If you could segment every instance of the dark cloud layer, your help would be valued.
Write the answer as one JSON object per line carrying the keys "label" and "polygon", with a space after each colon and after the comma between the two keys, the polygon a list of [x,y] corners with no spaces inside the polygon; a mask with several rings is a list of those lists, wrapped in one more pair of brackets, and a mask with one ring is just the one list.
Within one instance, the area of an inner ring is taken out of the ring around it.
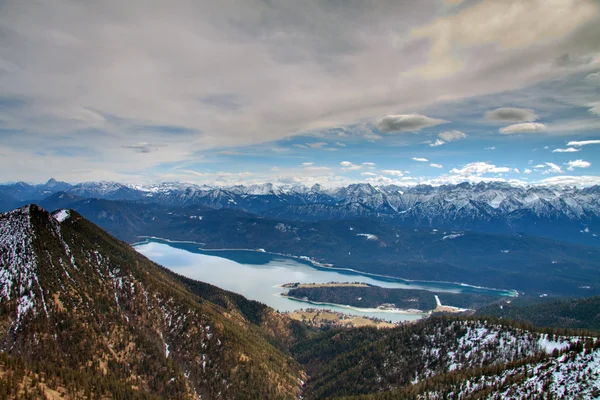
{"label": "dark cloud layer", "polygon": [[534,121],[538,119],[538,116],[533,109],[519,108],[515,108],[505,107],[486,112],[486,117],[488,120],[506,122],[529,122]]}
{"label": "dark cloud layer", "polygon": [[377,128],[382,132],[388,133],[397,132],[415,132],[425,128],[435,126],[449,122],[447,120],[432,118],[427,116],[416,114],[406,114],[404,115],[389,115],[378,121]]}

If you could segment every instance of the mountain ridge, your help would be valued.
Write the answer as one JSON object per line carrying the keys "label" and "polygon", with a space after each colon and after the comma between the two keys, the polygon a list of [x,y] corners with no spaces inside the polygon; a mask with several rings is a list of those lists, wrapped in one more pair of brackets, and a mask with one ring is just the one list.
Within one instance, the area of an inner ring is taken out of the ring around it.
{"label": "mountain ridge", "polygon": [[497,182],[433,186],[423,185],[404,187],[394,185],[374,186],[367,184],[354,184],[338,188],[325,188],[315,185],[310,188],[302,186],[279,186],[269,183],[261,185],[216,187],[169,182],[155,185],[129,185],[112,182],[89,182],[72,185],[47,181],[44,185],[29,185],[22,183],[0,186],[0,206],[5,208],[25,202],[46,199],[60,192],[75,198],[94,198],[171,206],[198,205],[213,208],[232,208],[283,220],[313,221],[327,219],[352,219],[363,217],[405,226],[476,230],[484,232],[514,234],[520,232],[598,246],[600,241],[600,186],[582,188],[551,186],[516,186]]}

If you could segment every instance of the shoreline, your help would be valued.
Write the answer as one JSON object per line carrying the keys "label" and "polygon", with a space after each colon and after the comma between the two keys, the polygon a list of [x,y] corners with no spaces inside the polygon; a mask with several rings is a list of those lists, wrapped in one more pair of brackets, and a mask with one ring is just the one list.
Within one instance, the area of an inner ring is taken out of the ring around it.
{"label": "shoreline", "polygon": [[422,315],[424,318],[431,314],[431,312],[426,312],[421,310],[413,309],[396,309],[398,308],[390,309],[366,308],[360,308],[352,306],[333,303],[319,302],[297,298],[292,296],[288,296],[280,294],[281,297],[284,297],[294,301],[310,304],[336,307],[348,309],[359,312],[364,313],[375,313],[379,312],[395,314],[412,315]]}
{"label": "shoreline", "polygon": [[[320,263],[306,256],[297,256],[289,254],[270,252],[263,249],[236,249],[232,248],[214,249],[204,249],[205,243],[180,240],[173,240],[152,236],[137,236],[146,240],[130,244],[133,247],[149,243],[148,239],[153,239],[163,241],[170,243],[183,243],[200,245],[199,249],[205,252],[234,251],[248,251],[301,260],[311,264],[314,268],[321,268],[329,270],[344,271],[351,272],[355,274],[373,277],[389,279],[398,283],[409,283],[438,284],[451,284],[470,288],[488,290],[498,292],[506,293],[505,295],[499,294],[498,297],[507,297],[514,298],[519,297],[519,292],[514,289],[502,289],[473,285],[461,282],[443,281],[420,281],[385,275],[366,272],[349,268],[335,267],[331,264]],[[433,291],[428,288],[418,289],[420,290]]]}

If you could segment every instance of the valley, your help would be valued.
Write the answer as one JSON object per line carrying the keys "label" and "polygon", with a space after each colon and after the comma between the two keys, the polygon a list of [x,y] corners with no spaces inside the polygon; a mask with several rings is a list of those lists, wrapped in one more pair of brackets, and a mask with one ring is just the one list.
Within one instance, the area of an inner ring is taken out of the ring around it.
{"label": "valley", "polygon": [[140,237],[160,237],[178,241],[190,241],[204,244],[204,249],[263,249],[270,253],[305,256],[321,264],[373,274],[420,281],[426,280],[460,282],[475,286],[482,286],[517,290],[528,295],[589,296],[600,293],[600,249],[524,235],[511,236],[465,231],[459,234],[439,229],[406,228],[368,219],[307,222],[292,222],[275,220],[233,209],[208,209],[194,206],[173,208],[156,205],[142,205],[118,201],[88,199],[74,205],[76,210],[112,234],[131,243],[138,243]]}
{"label": "valley", "polygon": [[[148,399],[165,397],[187,399],[207,398],[214,399],[291,399],[358,398],[370,399],[442,397],[455,390],[470,396],[488,393],[520,393],[527,397],[541,386],[591,399],[600,391],[600,378],[596,366],[600,357],[599,331],[535,327],[528,322],[532,312],[526,306],[534,297],[510,297],[513,292],[444,282],[404,280],[326,266],[307,257],[285,256],[258,250],[209,250],[196,243],[148,239],[132,247],[106,234],[75,211],[59,210],[52,215],[34,205],[0,215],[1,341],[0,390],[11,395],[55,396],[66,399],[95,397]],[[565,302],[558,325],[568,318],[586,319],[597,299]],[[421,318],[429,313],[394,312],[396,306],[412,305],[416,301],[425,311],[430,307],[447,315]],[[519,303],[508,311],[521,319],[520,323],[491,316],[491,312],[514,303]],[[475,316],[468,317],[446,313],[462,307],[480,307]],[[306,291],[307,301],[296,301],[280,294],[284,291]],[[351,305],[314,305],[320,300],[341,300]],[[363,309],[366,304],[381,308]],[[162,262],[166,269],[148,259]],[[62,354],[57,360],[47,355]]]}
{"label": "valley", "polygon": [[[34,200],[49,209],[72,208],[120,239],[136,244],[142,236],[203,243],[204,249],[263,249],[270,253],[308,257],[313,262],[370,274],[421,281],[462,282],[469,285],[515,290],[526,296],[600,296],[600,251],[596,229],[600,208],[600,193],[597,186],[581,189],[540,186],[524,187],[500,183],[491,183],[404,187],[355,184],[337,188],[305,187],[298,185],[279,186],[271,184],[228,187],[197,186],[180,183],[132,186],[113,182],[89,182],[72,185],[51,180],[44,184],[32,185],[22,183],[0,186],[0,198],[5,194],[18,203]],[[412,212],[417,219],[407,219]]]}

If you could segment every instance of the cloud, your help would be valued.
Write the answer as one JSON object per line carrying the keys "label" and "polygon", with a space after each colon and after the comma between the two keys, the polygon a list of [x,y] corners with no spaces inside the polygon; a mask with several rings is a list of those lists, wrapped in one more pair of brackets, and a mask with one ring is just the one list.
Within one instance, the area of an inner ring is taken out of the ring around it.
{"label": "cloud", "polygon": [[413,157],[411,158],[413,161],[422,162],[428,162],[429,160],[425,158],[419,157]]}
{"label": "cloud", "polygon": [[443,0],[444,3],[449,6],[455,6],[460,4],[465,0]]}
{"label": "cloud", "polygon": [[440,146],[446,143],[446,142],[440,139],[436,139],[436,141],[432,143],[431,141],[427,141],[430,147],[435,147]]}
{"label": "cloud", "polygon": [[546,130],[546,125],[541,123],[525,122],[527,123],[523,123],[513,124],[508,126],[500,129],[499,132],[502,134],[513,134],[529,132],[538,132]]}
{"label": "cloud", "polygon": [[135,145],[124,145],[123,148],[133,149],[134,150],[139,153],[150,153],[158,150],[159,148],[168,146],[165,144],[150,144],[145,142],[141,142]]}
{"label": "cloud", "polygon": [[362,168],[362,166],[353,164],[352,162],[346,161],[341,161],[340,164],[343,170],[347,171],[351,171],[358,170]]}
{"label": "cloud", "polygon": [[314,165],[314,163],[312,162],[303,162],[301,165],[304,167],[309,167]]}
{"label": "cloud", "polygon": [[361,164],[367,167],[373,167],[377,164],[373,162],[364,162]]}
{"label": "cloud", "polygon": [[346,147],[346,144],[341,142],[335,142],[335,146],[336,145],[339,147]]}
{"label": "cloud", "polygon": [[[2,154],[16,155],[0,159],[0,179],[40,180],[50,174],[77,180],[117,178],[151,180],[165,172],[164,165],[188,165],[211,149],[229,149],[274,142],[291,136],[360,123],[373,129],[364,133],[364,141],[381,139],[371,122],[377,117],[411,110],[449,120],[454,115],[429,112],[435,105],[507,93],[524,87],[520,105],[542,110],[530,99],[545,99],[530,89],[540,82],[554,82],[577,72],[582,77],[593,69],[555,68],[550,61],[565,53],[585,56],[597,51],[598,3],[585,0],[556,0],[550,5],[543,0],[468,1],[450,10],[441,1],[421,2],[375,0],[367,7],[360,2],[344,2],[341,7],[326,1],[268,2],[260,0],[186,1],[159,2],[149,8],[145,0],[129,0],[123,8],[118,1],[40,1],[33,8],[28,1],[0,2],[0,48],[4,50],[0,59],[0,118],[2,129],[19,135],[0,133]],[[66,165],[60,157],[40,156],[49,142],[59,146],[74,142],[97,151],[97,157],[77,157]],[[122,147],[138,143],[167,144],[152,156]],[[557,89],[551,94],[562,104],[572,104],[569,94]],[[501,104],[514,104],[514,97],[476,111],[480,114]],[[33,162],[14,163],[17,153],[21,160],[37,159]],[[177,129],[143,129],[139,127],[181,127]],[[464,115],[474,110],[468,107],[455,115]],[[598,98],[582,102],[591,106]],[[419,125],[401,129],[418,130]]]}
{"label": "cloud", "polygon": [[567,143],[567,146],[573,146],[578,147],[595,144],[600,144],[600,140],[586,140],[584,141],[571,141]]}
{"label": "cloud", "polygon": [[403,176],[403,172],[399,170],[383,170],[380,172],[386,175],[399,176]]}
{"label": "cloud", "polygon": [[597,115],[600,115],[600,103],[598,103],[593,106],[593,107],[589,109],[590,112]]}
{"label": "cloud", "polygon": [[600,176],[553,176],[555,177],[545,178],[535,184],[542,185],[552,185],[567,186],[588,187],[598,185],[600,185]]}
{"label": "cloud", "polygon": [[313,143],[306,143],[306,146],[308,146],[312,148],[319,149],[320,149],[328,145],[328,143],[324,142],[317,142]]}
{"label": "cloud", "polygon": [[559,121],[555,121],[549,126],[547,128],[549,132],[561,132],[570,133],[578,131],[585,131],[596,130],[600,129],[600,119],[594,118],[590,119],[571,119]]}
{"label": "cloud", "polygon": [[576,168],[588,168],[592,165],[591,164],[590,162],[579,159],[579,160],[570,161],[564,164],[568,166],[568,170],[572,171]]}
{"label": "cloud", "polygon": [[600,72],[594,72],[596,73],[591,73],[587,75],[586,74],[585,80],[590,81],[596,83],[600,83]]}
{"label": "cloud", "polygon": [[431,163],[430,166],[434,168],[439,168],[439,169],[443,168],[443,165],[439,164]]}
{"label": "cloud", "polygon": [[543,174],[556,173],[562,173],[564,172],[559,166],[555,164],[550,162],[546,162],[545,165],[549,168],[545,171],[541,173]]}
{"label": "cloud", "polygon": [[491,146],[489,147],[485,147],[484,150],[496,150],[496,147],[495,146]]}
{"label": "cloud", "polygon": [[510,122],[529,122],[534,121],[538,119],[538,115],[532,109],[522,108],[510,108],[506,107],[504,108],[500,108],[486,112],[485,117],[489,120],[495,121]]}
{"label": "cloud", "polygon": [[230,156],[237,156],[245,154],[239,151],[231,150],[221,150],[223,151],[219,151],[217,154],[221,155]]}
{"label": "cloud", "polygon": [[448,123],[446,120],[433,118],[418,114],[402,114],[400,115],[388,115],[379,120],[376,125],[379,130],[386,133],[399,132],[416,132],[422,129]]}
{"label": "cloud", "polygon": [[457,130],[451,130],[453,131],[448,131],[442,132],[437,136],[441,139],[437,139],[434,143],[430,143],[429,146],[434,147],[440,146],[448,142],[459,140],[467,137],[467,136],[464,132]]}
{"label": "cloud", "polygon": [[562,153],[577,152],[581,150],[582,149],[572,148],[574,147],[570,147],[562,149],[560,148],[555,149],[551,152],[556,153]]}
{"label": "cloud", "polygon": [[377,174],[372,172],[363,172],[362,171],[361,176],[377,176]]}
{"label": "cloud", "polygon": [[528,168],[527,167],[524,171],[524,174],[528,174],[532,173],[532,170]]}
{"label": "cloud", "polygon": [[438,136],[445,141],[448,142],[462,139],[467,137],[467,135],[463,132],[457,130],[453,130],[451,131],[446,131],[439,134]]}
{"label": "cloud", "polygon": [[[442,79],[456,74],[467,67],[464,58],[458,59],[458,54],[463,55],[467,49],[488,46],[499,52],[516,52],[516,50],[530,50],[532,46],[559,40],[574,31],[581,25],[592,20],[596,14],[596,5],[590,0],[571,0],[555,2],[551,8],[545,0],[522,1],[518,0],[497,1],[493,0],[484,0],[453,14],[441,16],[428,24],[412,30],[412,35],[417,38],[428,39],[432,42],[427,63],[416,68],[415,74],[430,79]],[[545,21],[544,23],[532,24],[532,19]],[[498,21],[493,24],[488,21]]]}
{"label": "cloud", "polygon": [[491,173],[506,173],[511,171],[511,168],[505,167],[498,167],[495,165],[484,162],[473,162],[466,165],[462,168],[454,168],[449,172],[452,174],[464,176],[480,176],[484,174]]}

